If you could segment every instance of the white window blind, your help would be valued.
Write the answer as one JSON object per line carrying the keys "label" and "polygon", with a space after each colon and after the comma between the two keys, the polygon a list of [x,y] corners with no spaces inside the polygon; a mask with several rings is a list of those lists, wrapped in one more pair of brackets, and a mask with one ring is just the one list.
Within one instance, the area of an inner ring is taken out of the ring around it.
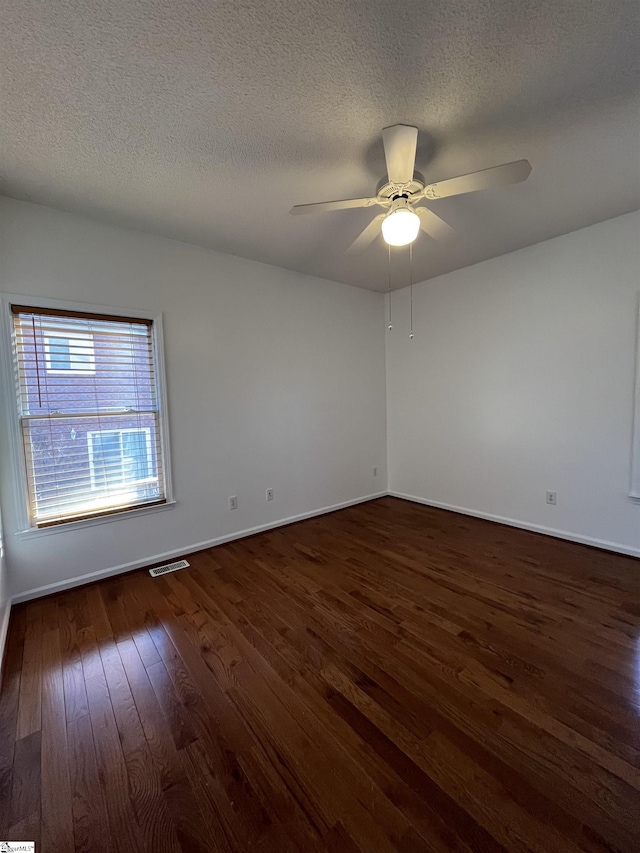
{"label": "white window blind", "polygon": [[154,358],[153,323],[147,320],[13,305],[15,373],[25,464],[30,520],[39,527],[166,502],[157,374]]}

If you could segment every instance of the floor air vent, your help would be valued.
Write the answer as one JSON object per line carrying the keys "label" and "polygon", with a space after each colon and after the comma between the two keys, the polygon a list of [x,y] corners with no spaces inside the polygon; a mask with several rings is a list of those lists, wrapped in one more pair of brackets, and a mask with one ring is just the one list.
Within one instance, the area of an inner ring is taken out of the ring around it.
{"label": "floor air vent", "polygon": [[185,560],[178,561],[163,565],[149,570],[149,574],[153,577],[155,577],[187,567],[191,565]]}

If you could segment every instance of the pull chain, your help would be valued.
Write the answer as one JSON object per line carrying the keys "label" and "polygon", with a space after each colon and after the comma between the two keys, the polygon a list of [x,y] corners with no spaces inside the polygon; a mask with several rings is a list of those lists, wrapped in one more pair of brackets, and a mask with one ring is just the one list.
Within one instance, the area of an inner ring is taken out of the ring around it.
{"label": "pull chain", "polygon": [[412,242],[409,247],[410,255],[410,334],[409,336],[410,340],[414,340],[413,325],[413,274],[412,265],[413,263]]}
{"label": "pull chain", "polygon": [[389,314],[389,319],[388,330],[391,331],[393,327],[392,325],[391,308],[391,247],[392,246],[388,245],[388,292]]}

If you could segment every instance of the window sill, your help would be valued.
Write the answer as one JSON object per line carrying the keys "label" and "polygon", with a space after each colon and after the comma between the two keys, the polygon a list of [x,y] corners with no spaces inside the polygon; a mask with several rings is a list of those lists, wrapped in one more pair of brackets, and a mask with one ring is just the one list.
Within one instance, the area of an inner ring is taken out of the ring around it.
{"label": "window sill", "polygon": [[16,532],[15,536],[20,539],[28,539],[45,535],[70,531],[102,524],[111,523],[118,519],[130,518],[164,511],[172,509],[176,506],[176,500],[169,500],[164,503],[146,507],[140,507],[107,515],[73,521],[40,528],[30,528]]}

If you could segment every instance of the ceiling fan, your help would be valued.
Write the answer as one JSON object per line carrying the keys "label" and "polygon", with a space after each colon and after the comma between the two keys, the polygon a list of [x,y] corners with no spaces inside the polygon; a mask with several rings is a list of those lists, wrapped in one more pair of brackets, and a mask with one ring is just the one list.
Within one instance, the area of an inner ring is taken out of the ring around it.
{"label": "ceiling fan", "polygon": [[414,173],[418,131],[416,127],[399,124],[382,129],[382,135],[388,180],[379,187],[375,197],[322,202],[294,206],[289,213],[296,214],[378,206],[386,210],[375,217],[346,251],[358,252],[370,245],[380,231],[386,243],[392,246],[404,246],[413,242],[421,229],[435,239],[447,239],[453,235],[453,229],[430,209],[416,206],[422,202],[525,181],[531,171],[531,165],[524,159],[426,185]]}

